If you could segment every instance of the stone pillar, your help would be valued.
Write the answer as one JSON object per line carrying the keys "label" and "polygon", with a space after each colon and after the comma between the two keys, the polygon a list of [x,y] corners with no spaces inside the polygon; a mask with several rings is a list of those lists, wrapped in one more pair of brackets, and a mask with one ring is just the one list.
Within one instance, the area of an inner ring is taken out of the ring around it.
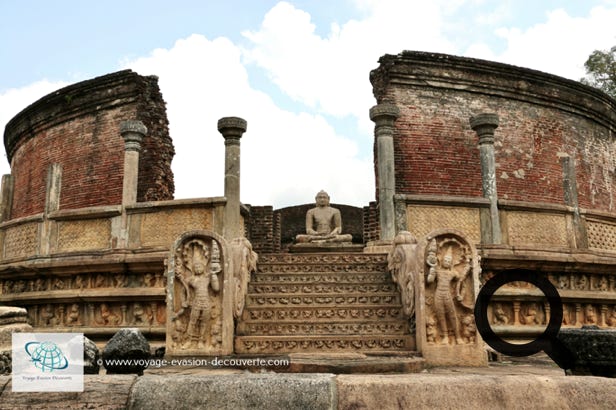
{"label": "stone pillar", "polygon": [[494,244],[501,244],[501,236],[500,221],[497,203],[498,199],[496,181],[495,158],[494,149],[494,132],[500,123],[497,114],[487,113],[483,113],[470,118],[470,123],[471,127],[477,134],[479,138],[479,144],[482,178],[482,184],[483,194],[490,202],[490,207],[489,216],[491,228],[489,237],[482,237],[483,242]]}
{"label": "stone pillar", "polygon": [[128,205],[135,204],[137,200],[138,179],[139,155],[142,147],[141,144],[143,139],[147,132],[147,128],[141,121],[133,120],[123,121],[120,125],[120,132],[125,142],[124,169],[122,205]]}
{"label": "stone pillar", "polygon": [[51,212],[59,210],[60,206],[60,196],[61,186],[62,172],[62,168],[61,164],[53,163],[48,168],[46,191],[45,212],[47,214]]}
{"label": "stone pillar", "polygon": [[392,104],[383,103],[375,106],[370,109],[370,118],[375,124],[375,135],[377,148],[378,193],[379,220],[381,233],[380,240],[393,240],[395,235],[395,211],[394,204],[395,184],[394,151],[393,137],[394,133],[394,123],[400,113],[398,107]]}
{"label": "stone pillar", "polygon": [[10,220],[10,215],[12,206],[14,179],[11,174],[7,174],[2,176],[1,190],[0,211],[0,222]]}
{"label": "stone pillar", "polygon": [[40,231],[40,253],[43,255],[48,255],[55,249],[57,230],[55,227],[56,222],[49,218],[49,214],[60,209],[60,202],[62,179],[62,165],[57,163],[52,163],[48,168],[46,186],[46,193],[44,213],[44,219]]}
{"label": "stone pillar", "polygon": [[569,156],[563,156],[560,158],[563,171],[563,179],[564,199],[566,204],[573,208],[573,216],[572,220],[574,233],[573,237],[575,240],[571,247],[580,248],[588,248],[587,232],[584,219],[581,217],[579,205],[575,165],[575,159]]}
{"label": "stone pillar", "polygon": [[225,140],[225,166],[224,195],[226,199],[223,232],[223,237],[228,240],[240,237],[242,232],[240,209],[240,139],[247,128],[247,123],[244,119],[237,117],[223,117],[218,122],[218,130],[223,136]]}

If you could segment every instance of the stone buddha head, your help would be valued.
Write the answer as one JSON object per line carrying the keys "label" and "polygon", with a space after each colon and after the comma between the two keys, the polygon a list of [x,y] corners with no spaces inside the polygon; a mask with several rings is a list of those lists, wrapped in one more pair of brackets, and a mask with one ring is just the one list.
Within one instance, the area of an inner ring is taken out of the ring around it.
{"label": "stone buddha head", "polygon": [[317,194],[315,198],[316,205],[320,207],[322,207],[329,206],[330,200],[330,198],[328,194],[324,190],[320,190]]}

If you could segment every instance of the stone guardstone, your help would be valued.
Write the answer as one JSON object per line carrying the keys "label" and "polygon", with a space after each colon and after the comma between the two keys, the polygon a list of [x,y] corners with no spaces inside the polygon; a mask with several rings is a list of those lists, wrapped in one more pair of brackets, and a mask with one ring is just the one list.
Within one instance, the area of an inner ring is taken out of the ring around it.
{"label": "stone guardstone", "polygon": [[233,354],[234,326],[234,318],[240,317],[243,310],[251,272],[255,270],[258,256],[252,249],[250,242],[242,237],[226,240],[215,232],[204,230],[186,232],[177,238],[171,250],[167,265],[167,326],[165,352],[165,357],[194,356],[212,356]]}
{"label": "stone guardstone", "polygon": [[418,250],[421,260],[419,264],[420,272],[416,276],[416,327],[418,348],[428,365],[441,366],[487,366],[487,353],[479,333],[476,328],[474,317],[474,308],[479,289],[479,275],[481,271],[478,254],[475,247],[463,232],[453,229],[445,228],[431,232],[420,244]]}
{"label": "stone guardstone", "polygon": [[32,328],[27,322],[27,313],[26,309],[18,307],[0,306],[0,375],[11,373],[12,363],[12,334],[15,332],[31,332]]}
{"label": "stone guardstone", "polygon": [[142,374],[147,365],[146,361],[150,358],[150,345],[139,329],[135,328],[125,328],[117,332],[109,341],[103,350],[102,355],[103,365],[106,369],[108,374],[128,374],[133,373]]}

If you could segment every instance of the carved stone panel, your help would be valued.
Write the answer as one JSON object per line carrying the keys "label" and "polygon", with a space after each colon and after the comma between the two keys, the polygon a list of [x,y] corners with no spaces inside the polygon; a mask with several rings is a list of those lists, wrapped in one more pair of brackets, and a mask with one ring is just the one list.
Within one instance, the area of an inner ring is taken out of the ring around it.
{"label": "carved stone panel", "polygon": [[228,249],[225,240],[216,233],[208,231],[190,231],[180,236],[172,249],[168,263],[167,280],[167,324],[166,347],[167,354],[171,356],[228,354],[232,352],[233,340],[233,314],[232,309],[233,295]]}
{"label": "carved stone panel", "polygon": [[4,259],[21,258],[33,255],[38,252],[38,247],[39,223],[27,223],[7,228],[5,232],[4,249]]}
{"label": "carved stone panel", "polygon": [[467,365],[474,366],[487,364],[487,357],[480,337],[475,326],[473,311],[478,292],[480,267],[478,254],[472,243],[463,232],[452,229],[440,229],[429,234],[420,245],[423,255],[422,271],[418,274],[417,323],[417,337],[419,348],[427,362],[434,365]]}
{"label": "carved stone panel", "polygon": [[521,211],[511,211],[507,213],[507,220],[509,244],[514,246],[519,245],[532,245],[568,247],[568,234],[565,215],[553,213],[523,212]]}
{"label": "carved stone panel", "polygon": [[71,221],[63,221],[58,223],[58,231],[57,250],[60,252],[65,252],[82,251],[98,249],[105,249],[110,248],[111,224],[109,219],[89,219],[91,220]]}
{"label": "carved stone panel", "polygon": [[467,236],[471,239],[473,243],[479,243],[481,239],[480,224],[480,215],[479,210],[475,208],[448,206],[416,205],[409,205],[407,208],[407,214],[408,218],[407,223],[408,229],[419,238],[424,237],[434,230],[444,226],[448,226],[465,232]]}
{"label": "carved stone panel", "polygon": [[182,233],[190,230],[209,229],[213,226],[213,217],[211,209],[189,209],[175,209],[152,213],[144,213],[141,220],[140,235],[140,241],[142,246],[166,246],[170,243]]}

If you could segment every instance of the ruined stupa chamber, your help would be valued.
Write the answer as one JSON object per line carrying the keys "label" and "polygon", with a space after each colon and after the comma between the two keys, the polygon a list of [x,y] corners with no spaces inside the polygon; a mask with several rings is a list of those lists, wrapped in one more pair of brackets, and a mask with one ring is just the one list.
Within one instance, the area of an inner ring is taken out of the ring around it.
{"label": "ruined stupa chamber", "polygon": [[[616,146],[616,101],[600,91],[577,82],[533,70],[487,61],[433,53],[405,51],[397,55],[384,55],[370,77],[378,107],[396,106],[399,111],[392,130],[395,174],[395,222],[397,232],[407,230],[421,238],[442,227],[454,228],[466,233],[477,247],[481,258],[481,283],[498,273],[515,269],[526,269],[546,274],[558,290],[563,302],[563,326],[577,327],[587,324],[616,328],[616,181],[614,173]],[[488,310],[490,323],[511,336],[531,338],[543,330],[549,321],[550,307],[539,290],[524,283],[513,283],[501,289]],[[375,172],[379,181],[379,152],[375,142]]]}
{"label": "ruined stupa chamber", "polygon": [[[390,128],[382,117],[388,110],[373,110],[379,136],[393,135],[393,155],[382,159],[375,148],[376,194],[379,186],[378,161],[393,161],[395,172],[392,224],[396,232],[409,231],[419,240],[444,227],[463,232],[481,256],[479,280],[484,282],[497,272],[522,268],[546,273],[563,298],[564,326],[577,327],[585,323],[616,329],[616,214],[613,203],[616,124],[616,102],[599,91],[565,79],[527,69],[485,61],[420,52],[404,52],[396,56],[384,56],[370,76],[378,105],[389,104],[400,110]],[[173,153],[163,101],[154,78],[123,71],[66,87],[37,101],[14,118],[5,130],[5,144],[11,163],[11,175],[3,177],[0,211],[0,304],[26,307],[34,330],[80,331],[100,342],[106,340],[121,327],[138,327],[153,341],[164,341],[167,318],[165,291],[167,284],[165,261],[175,240],[187,231],[207,230],[224,236],[226,197],[173,200],[173,178],[170,168]],[[308,205],[275,210],[270,206],[241,206],[242,229],[268,270],[289,245],[290,226],[302,223]],[[521,284],[504,288],[489,309],[490,322],[521,338],[546,325],[549,311],[538,291]],[[341,205],[344,231],[353,236],[353,242],[368,244],[384,236],[378,214],[381,205],[374,202],[361,209]],[[139,152],[138,179],[126,193],[124,165],[133,152]],[[141,128],[121,123],[138,119],[147,130],[139,143],[131,139]],[[493,174],[481,162],[493,155]],[[261,311],[248,304],[243,317]],[[265,325],[246,322],[237,329]],[[259,289],[260,282],[254,281],[249,289]],[[351,290],[362,284],[344,284]]]}

